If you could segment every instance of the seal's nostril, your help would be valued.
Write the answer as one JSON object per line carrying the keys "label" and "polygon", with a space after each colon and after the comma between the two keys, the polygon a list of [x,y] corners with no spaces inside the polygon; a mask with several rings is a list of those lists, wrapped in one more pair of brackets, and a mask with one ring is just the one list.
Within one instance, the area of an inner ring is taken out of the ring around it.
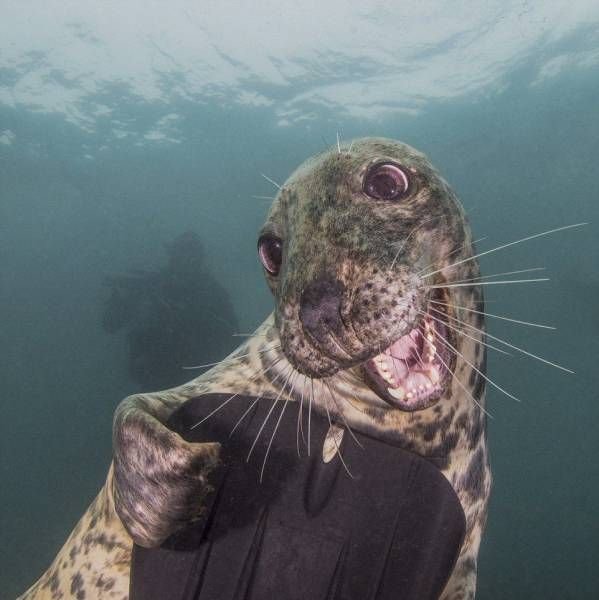
{"label": "seal's nostril", "polygon": [[331,277],[322,277],[315,280],[305,288],[301,296],[299,314],[304,329],[316,339],[320,341],[324,340],[328,332],[338,332],[343,326],[340,310],[345,287],[340,281]]}

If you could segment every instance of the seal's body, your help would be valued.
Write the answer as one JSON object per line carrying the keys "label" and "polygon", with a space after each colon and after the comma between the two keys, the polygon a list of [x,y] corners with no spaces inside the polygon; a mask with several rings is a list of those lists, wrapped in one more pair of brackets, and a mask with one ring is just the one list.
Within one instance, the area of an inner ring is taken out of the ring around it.
{"label": "seal's body", "polygon": [[[128,397],[117,409],[114,426],[114,460],[105,485],[47,572],[22,598],[127,598],[132,545],[158,546],[174,532],[201,516],[212,489],[210,477],[219,463],[220,444],[209,440],[204,443],[187,442],[164,424],[185,401],[211,392],[270,399],[274,410],[293,401],[304,411],[327,419],[330,428],[321,448],[311,448],[326,461],[343,458],[343,441],[355,431],[428,459],[444,475],[458,497],[465,516],[465,538],[442,598],[472,598],[475,592],[477,555],[485,519],[490,483],[485,434],[484,388],[486,379],[482,291],[476,284],[479,274],[466,217],[454,194],[422,154],[399,142],[382,139],[360,139],[345,147],[318,155],[301,166],[280,189],[259,239],[258,251],[275,301],[275,312],[238,350],[204,375],[174,390]],[[471,282],[454,288],[451,282]],[[266,452],[262,472],[268,468]]]}

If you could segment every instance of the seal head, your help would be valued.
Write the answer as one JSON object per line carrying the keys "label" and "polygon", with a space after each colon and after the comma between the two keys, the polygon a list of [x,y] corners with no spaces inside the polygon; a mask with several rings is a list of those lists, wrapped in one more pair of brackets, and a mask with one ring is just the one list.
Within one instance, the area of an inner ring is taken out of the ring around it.
{"label": "seal head", "polygon": [[451,343],[452,335],[442,314],[437,318],[425,317],[430,302],[442,302],[442,294],[430,284],[442,280],[441,273],[424,281],[420,276],[467,240],[465,215],[455,195],[423,154],[400,142],[379,138],[354,140],[349,150],[323,152],[301,165],[281,188],[259,237],[258,250],[268,284],[276,299],[275,320],[284,354],[297,371],[314,378],[328,377],[342,370],[358,367],[362,377],[383,401],[405,410],[418,410],[429,406],[441,397],[455,359],[443,340]]}

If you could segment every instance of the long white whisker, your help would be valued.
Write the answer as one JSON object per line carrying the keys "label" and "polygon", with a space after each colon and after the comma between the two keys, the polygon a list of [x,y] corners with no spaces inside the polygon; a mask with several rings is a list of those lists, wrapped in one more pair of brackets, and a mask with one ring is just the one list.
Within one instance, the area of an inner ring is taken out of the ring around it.
{"label": "long white whisker", "polygon": [[299,441],[300,437],[300,429],[302,439],[305,444],[305,440],[303,430],[303,406],[305,390],[305,386],[307,379],[305,375],[302,375],[304,379],[302,383],[301,396],[300,403],[298,411],[298,421],[296,427],[296,439],[297,453],[300,458],[300,445]]}
{"label": "long white whisker", "polygon": [[265,399],[263,394],[264,388],[261,388],[259,392],[258,397],[254,399],[235,424],[230,433],[228,437],[232,437],[237,428],[239,427],[245,418],[254,407],[260,400]]}
{"label": "long white whisker", "polygon": [[438,354],[437,356],[438,359],[449,373],[450,373],[453,378],[459,385],[463,390],[473,401],[489,418],[493,418],[493,416],[476,400],[470,392],[463,384],[455,374],[450,370],[448,366]]}
{"label": "long white whisker", "polygon": [[193,429],[199,426],[207,420],[212,416],[223,408],[232,401],[232,400],[240,395],[240,393],[235,393],[217,407],[201,420],[192,426],[190,429]]}
{"label": "long white whisker", "polygon": [[181,369],[188,370],[190,370],[206,368],[218,365],[222,363],[229,362],[224,359],[222,360],[217,362],[202,364],[203,365],[186,366],[182,366]]}
{"label": "long white whisker", "polygon": [[311,453],[311,420],[312,406],[314,399],[314,381],[312,377],[310,377],[311,387],[311,393],[309,401],[308,418],[308,440],[307,447],[308,457]]}
{"label": "long white whisker", "polygon": [[446,259],[452,256],[469,245],[473,246],[473,245],[485,240],[488,236],[485,236],[470,242],[467,242],[456,248],[447,254],[440,258],[434,261],[419,271],[416,275],[420,276],[426,271],[441,261]]}
{"label": "long white whisker", "polygon": [[455,284],[451,283],[443,285],[442,284],[426,286],[426,289],[440,289],[449,288],[468,287],[492,285],[518,284],[523,283],[542,282],[549,281],[549,278],[536,278],[534,279],[513,280],[495,281],[474,281],[470,283],[459,283]]}
{"label": "long white whisker", "polygon": [[341,149],[339,133],[337,130],[336,135],[336,137],[338,154],[341,154]]}
{"label": "long white whisker", "polygon": [[[469,328],[482,333],[486,333],[488,337],[505,345],[519,352],[544,363],[569,373],[574,374],[575,372],[558,364],[545,359],[539,356],[529,352],[495,336],[494,336],[487,332],[482,332],[477,328],[454,317],[448,317],[451,319]],[[436,310],[433,307],[432,310]]]}
{"label": "long white whisker", "polygon": [[471,256],[456,262],[450,265],[425,274],[423,277],[428,277],[442,271],[473,260],[491,253],[501,250],[519,243],[534,239],[539,237],[566,230],[587,225],[589,223],[584,222],[575,224],[564,226],[532,235],[526,237],[494,248]]}
{"label": "long white whisker", "polygon": [[[354,410],[363,414],[366,414],[366,410],[362,409],[355,405],[349,397],[342,397],[343,400],[352,406]],[[347,375],[346,377],[343,372],[339,372],[338,374],[340,378],[346,381],[351,385],[352,383],[351,379],[348,379]],[[359,381],[358,381],[356,377],[354,375],[353,380],[359,384],[363,383]]]}
{"label": "long white whisker", "polygon": [[281,389],[277,395],[262,424],[247,455],[246,462],[249,462],[250,458],[262,432],[282,394],[283,394],[289,380],[294,371],[293,367],[289,364],[290,371]]}
{"label": "long white whisker", "polygon": [[361,448],[364,447],[354,434],[351,428],[347,422],[345,417],[336,399],[333,394],[329,383],[323,380],[323,382],[327,388],[332,399],[335,404],[337,411],[341,417],[347,429],[357,445]]}
{"label": "long white whisker", "polygon": [[479,281],[487,279],[491,279],[500,276],[517,274],[547,270],[543,267],[538,267],[536,268],[532,268],[520,270],[505,272],[489,275],[473,277],[465,279],[459,280],[454,280],[447,282],[452,284],[457,283],[462,283],[474,281]]}
{"label": "long white whisker", "polygon": [[262,200],[274,201],[276,198],[276,197],[261,195],[251,195],[252,198]]}
{"label": "long white whisker", "polygon": [[[422,315],[426,316],[462,335],[469,339],[470,339],[500,353],[508,356],[512,356],[509,352],[490,344],[487,342],[476,338],[468,334],[458,327],[440,319],[429,314],[430,313],[424,312],[419,310],[418,313]],[[446,316],[451,319],[454,319],[448,315],[431,307],[431,309],[437,312],[442,315]],[[480,330],[476,330],[483,334],[487,333]]]}
{"label": "long white whisker", "polygon": [[[268,456],[277,431],[283,417],[286,408],[289,402],[291,396],[289,395],[283,404],[279,417],[276,423],[272,434],[269,441],[265,454],[260,474],[260,482],[262,482],[264,472]],[[297,378],[298,372],[294,371],[291,379],[289,383],[290,387],[290,392],[293,388],[293,381]]]}
{"label": "long white whisker", "polygon": [[495,383],[483,373],[475,366],[469,361],[448,341],[440,337],[441,342],[451,349],[457,355],[490,384],[498,390],[503,393],[510,398],[518,402],[522,401]]}
{"label": "long white whisker", "polygon": [[[235,398],[239,396],[242,392],[238,392],[231,396],[217,407],[201,420],[197,423],[193,425],[190,429],[194,429],[203,423],[220,410]],[[249,381],[252,381],[259,377],[265,374],[278,363],[278,362],[283,359],[279,358],[266,368],[250,377]]]}
{"label": "long white whisker", "polygon": [[[263,397],[264,386],[259,389],[258,395],[250,404],[235,424],[230,433],[229,432],[229,437],[232,437],[233,434],[249,413],[253,408]],[[272,385],[285,373],[282,371],[274,377],[274,379],[269,383]],[[275,362],[272,366],[274,366]]]}
{"label": "long white whisker", "polygon": [[517,324],[525,325],[544,329],[555,330],[556,327],[530,322],[515,319],[482,311],[479,311],[465,307],[442,302],[439,301],[429,300],[430,303],[434,304],[448,307],[456,309],[460,309],[465,311],[482,315],[510,322]]}
{"label": "long white whisker", "polygon": [[263,398],[262,392],[264,391],[262,387],[259,392],[257,397],[252,401],[244,412],[235,424],[230,433],[228,434],[230,438],[236,430],[255,405]]}
{"label": "long white whisker", "polygon": [[[226,358],[220,361],[201,365],[189,366],[184,366],[180,368],[187,370],[191,370],[212,367],[220,364],[229,362],[250,356],[253,353],[249,352],[241,355],[235,355],[228,359]],[[274,345],[263,349],[256,350],[256,353],[261,354],[280,347],[280,342]]]}

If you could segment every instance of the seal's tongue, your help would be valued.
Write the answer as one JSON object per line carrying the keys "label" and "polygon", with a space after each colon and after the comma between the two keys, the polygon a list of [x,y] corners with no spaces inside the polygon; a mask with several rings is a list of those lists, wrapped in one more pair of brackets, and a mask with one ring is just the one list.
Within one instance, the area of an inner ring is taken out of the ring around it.
{"label": "seal's tongue", "polygon": [[417,358],[422,341],[422,336],[419,330],[415,328],[408,334],[397,341],[388,348],[385,352],[395,360],[407,360]]}

